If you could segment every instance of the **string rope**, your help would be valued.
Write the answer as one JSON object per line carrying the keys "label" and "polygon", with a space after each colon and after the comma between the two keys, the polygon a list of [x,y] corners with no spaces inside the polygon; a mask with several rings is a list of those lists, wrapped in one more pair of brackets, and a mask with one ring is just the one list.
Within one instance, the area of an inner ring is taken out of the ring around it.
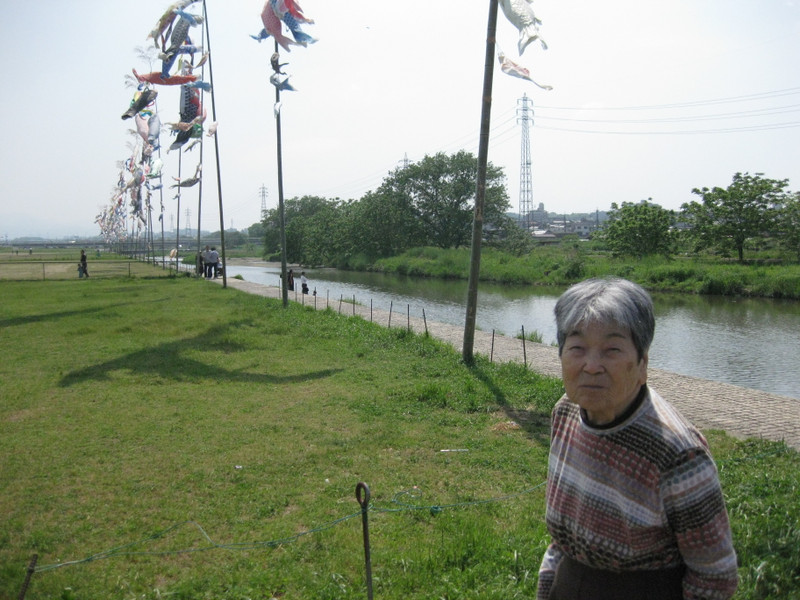
{"label": "string rope", "polygon": [[[316,527],[285,538],[263,541],[226,544],[215,542],[200,524],[190,520],[175,524],[146,538],[85,557],[86,558],[35,567],[35,573],[41,573],[69,566],[79,565],[120,556],[161,556],[187,554],[217,550],[241,551],[262,548],[272,548],[294,542],[305,536],[332,528],[344,522],[362,515],[362,510],[342,517]],[[399,508],[386,508],[378,507],[371,503],[368,508],[369,511],[381,513],[396,513],[408,511],[427,510],[436,515],[445,509],[460,507],[474,506],[507,501],[530,493],[544,486],[545,481],[535,486],[519,492],[495,498],[466,502],[426,506],[404,503],[399,500],[404,496],[421,497],[421,491],[416,487],[396,493],[391,502]],[[185,526],[191,526],[198,530],[207,543],[203,546],[174,550],[152,551],[135,551],[130,549],[162,538]]]}
{"label": "string rope", "polygon": [[[190,520],[175,524],[144,539],[110,549],[81,559],[47,565],[36,566],[34,573],[42,573],[69,566],[79,565],[120,556],[161,556],[187,554],[217,550],[239,551],[263,548],[273,548],[294,542],[305,536],[327,530],[351,519],[361,516],[363,511],[353,513],[291,536],[274,540],[226,544],[215,542],[199,523]],[[371,503],[366,510],[378,513],[398,513],[410,511],[428,511],[433,515],[439,514],[444,510],[497,503],[512,500],[537,491],[546,485],[546,480],[521,491],[489,499],[434,505],[428,505],[417,503],[422,497],[422,490],[416,486],[396,493],[390,502],[395,507],[381,507]],[[157,551],[134,551],[129,549],[163,538],[185,526],[195,527],[206,541],[205,545],[185,549]],[[754,456],[738,457],[717,461],[718,464],[749,462],[778,455],[791,454],[789,447],[783,446],[773,451],[765,452]]]}

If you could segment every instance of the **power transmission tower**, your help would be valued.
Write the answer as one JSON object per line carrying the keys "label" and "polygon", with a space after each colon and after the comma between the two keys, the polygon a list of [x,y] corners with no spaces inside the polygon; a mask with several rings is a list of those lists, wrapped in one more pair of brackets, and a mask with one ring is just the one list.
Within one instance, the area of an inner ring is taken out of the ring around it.
{"label": "power transmission tower", "polygon": [[401,169],[405,169],[410,166],[411,162],[408,158],[408,156],[406,152],[404,155],[404,159],[403,159],[397,162],[401,165]]}
{"label": "power transmission tower", "polygon": [[192,233],[191,232],[191,224],[190,226],[191,218],[191,209],[187,207],[185,213],[187,226],[186,224],[186,231],[187,235]]}
{"label": "power transmission tower", "polygon": [[528,99],[526,94],[523,94],[523,98],[518,100],[517,119],[521,126],[521,149],[520,172],[519,201],[519,223],[526,231],[530,231],[534,225],[533,214],[533,197],[529,129],[529,125],[533,120],[533,105],[532,100]]}
{"label": "power transmission tower", "polygon": [[267,206],[266,201],[268,193],[267,188],[263,185],[259,188],[259,192],[261,199],[261,215],[262,221],[266,217],[267,211]]}

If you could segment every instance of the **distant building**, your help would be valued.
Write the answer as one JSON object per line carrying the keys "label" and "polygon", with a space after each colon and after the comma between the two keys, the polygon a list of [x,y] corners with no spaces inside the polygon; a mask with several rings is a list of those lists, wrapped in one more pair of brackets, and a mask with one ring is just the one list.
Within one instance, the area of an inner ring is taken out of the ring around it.
{"label": "distant building", "polygon": [[544,203],[540,202],[537,209],[530,212],[531,219],[537,226],[541,228],[545,228],[549,222],[549,216],[547,212],[544,207]]}
{"label": "distant building", "polygon": [[548,213],[545,209],[544,203],[540,202],[537,209],[530,212],[530,220],[533,224],[529,233],[538,240],[544,240],[546,236],[561,237],[565,235],[577,235],[582,238],[588,238],[595,231],[602,227],[603,222],[607,220],[607,215],[605,211],[597,211],[593,214],[579,213],[568,214]]}
{"label": "distant building", "polygon": [[547,243],[554,243],[558,241],[558,236],[554,233],[548,230],[534,230],[532,233],[532,237],[536,242],[544,244]]}

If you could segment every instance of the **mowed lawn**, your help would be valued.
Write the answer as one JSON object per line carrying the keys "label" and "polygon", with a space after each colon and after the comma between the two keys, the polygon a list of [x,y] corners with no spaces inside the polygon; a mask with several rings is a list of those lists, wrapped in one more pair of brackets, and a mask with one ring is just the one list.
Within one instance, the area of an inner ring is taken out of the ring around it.
{"label": "mowed lawn", "polygon": [[[18,596],[33,554],[39,558],[25,598],[367,598],[362,516],[355,492],[357,482],[366,482],[371,490],[369,517],[374,598],[533,598],[537,568],[548,539],[543,521],[549,410],[562,391],[560,380],[541,377],[517,365],[494,365],[480,357],[476,366],[468,369],[454,350],[432,339],[338,315],[252,296],[202,281],[183,278],[0,282],[0,598]],[[780,444],[734,440],[719,432],[707,432],[720,468],[741,563],[742,589],[737,598],[800,598],[800,466],[797,453]]]}

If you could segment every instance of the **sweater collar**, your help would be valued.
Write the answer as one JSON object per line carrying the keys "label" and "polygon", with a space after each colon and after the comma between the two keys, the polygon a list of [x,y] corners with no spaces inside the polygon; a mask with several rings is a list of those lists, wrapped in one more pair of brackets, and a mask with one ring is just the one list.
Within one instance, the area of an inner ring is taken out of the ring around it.
{"label": "sweater collar", "polygon": [[592,423],[584,409],[580,409],[581,421],[587,426],[593,429],[602,431],[612,429],[619,426],[630,418],[640,407],[643,403],[647,395],[647,385],[645,384],[640,387],[639,392],[634,400],[624,412],[611,422],[601,425],[596,425]]}

